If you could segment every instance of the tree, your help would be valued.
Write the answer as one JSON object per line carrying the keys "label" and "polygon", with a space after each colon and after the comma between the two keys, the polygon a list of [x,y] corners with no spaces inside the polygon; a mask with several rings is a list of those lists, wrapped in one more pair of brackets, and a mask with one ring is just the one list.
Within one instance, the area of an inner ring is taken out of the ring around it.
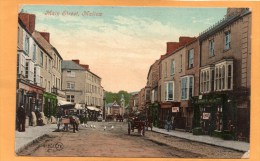
{"label": "tree", "polygon": [[116,101],[119,103],[120,103],[121,97],[123,94],[124,96],[126,106],[128,103],[129,105],[129,101],[131,97],[131,94],[126,91],[122,90],[120,90],[120,91],[116,93],[112,92],[105,92],[105,94],[106,102],[108,103]]}

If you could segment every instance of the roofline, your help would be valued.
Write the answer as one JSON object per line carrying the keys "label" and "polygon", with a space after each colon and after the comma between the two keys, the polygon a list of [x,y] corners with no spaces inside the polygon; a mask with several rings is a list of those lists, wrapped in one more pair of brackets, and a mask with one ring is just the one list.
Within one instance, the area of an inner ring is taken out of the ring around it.
{"label": "roofline", "polygon": [[72,70],[77,70],[86,71],[86,69],[82,67],[73,61],[71,60],[62,60],[63,62],[67,61],[68,62],[72,62],[81,68],[82,69],[76,69],[64,68],[60,68],[63,70],[67,69]]}
{"label": "roofline", "polygon": [[[66,61],[72,62],[78,66],[82,68],[83,71],[87,71],[99,78],[102,79],[102,78],[97,75],[89,70],[86,69],[81,66],[72,60],[61,60],[65,62]],[[82,70],[80,69],[71,69],[74,70]],[[62,68],[65,69],[69,69],[67,68]]]}
{"label": "roofline", "polygon": [[52,59],[53,59],[51,55],[41,46],[37,40],[32,34],[32,33],[29,32],[26,28],[26,27],[22,21],[19,17],[18,15],[18,22],[27,33],[27,35],[28,33],[31,37],[39,47],[40,49],[41,47],[41,51],[42,50]]}
{"label": "roofline", "polygon": [[54,47],[52,48],[54,51],[58,56],[62,61],[63,59],[56,48]]}
{"label": "roofline", "polygon": [[[234,23],[234,22],[236,22],[237,20],[249,14],[251,14],[251,11],[248,10],[246,10],[242,13],[233,16],[235,16],[229,19],[227,18],[226,19],[224,18],[224,20],[222,21],[220,20],[219,24],[216,24],[216,26],[213,25],[213,27],[211,25],[212,29],[210,29],[210,27],[208,29],[205,30],[209,30],[201,34],[198,38],[200,42],[206,39],[212,35],[216,34],[217,32],[221,31],[223,29],[226,27]],[[221,22],[224,22],[223,24],[220,24]],[[225,23],[224,21],[226,21]],[[218,26],[219,25],[219,26]]]}

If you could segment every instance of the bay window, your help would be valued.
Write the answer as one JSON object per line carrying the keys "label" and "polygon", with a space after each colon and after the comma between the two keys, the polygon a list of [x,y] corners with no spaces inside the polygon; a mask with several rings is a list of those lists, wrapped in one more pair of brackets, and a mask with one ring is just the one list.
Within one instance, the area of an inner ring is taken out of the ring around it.
{"label": "bay window", "polygon": [[233,88],[233,60],[231,59],[227,59],[229,60],[225,60],[215,65],[216,75],[215,84],[215,90],[217,91],[228,90],[232,90]]}
{"label": "bay window", "polygon": [[[203,93],[207,93],[214,90],[214,68],[215,67],[212,66],[202,69],[200,75],[201,75],[200,78],[200,92]],[[213,84],[213,88],[212,86]]]}

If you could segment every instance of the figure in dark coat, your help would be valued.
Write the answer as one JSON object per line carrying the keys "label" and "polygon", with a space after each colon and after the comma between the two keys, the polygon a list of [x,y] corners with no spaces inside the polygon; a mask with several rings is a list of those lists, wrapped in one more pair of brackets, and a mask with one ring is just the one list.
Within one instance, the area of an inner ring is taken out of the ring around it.
{"label": "figure in dark coat", "polygon": [[18,109],[17,113],[18,121],[18,131],[20,132],[24,132],[25,130],[25,125],[26,115],[25,110],[23,105],[21,105]]}

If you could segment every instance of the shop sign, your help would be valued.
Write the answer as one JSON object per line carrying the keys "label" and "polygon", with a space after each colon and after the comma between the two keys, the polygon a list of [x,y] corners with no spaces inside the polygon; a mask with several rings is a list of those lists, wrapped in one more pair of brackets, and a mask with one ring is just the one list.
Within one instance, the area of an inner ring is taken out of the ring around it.
{"label": "shop sign", "polygon": [[174,113],[179,112],[179,107],[172,107],[172,112]]}
{"label": "shop sign", "polygon": [[203,113],[203,119],[208,120],[210,117],[210,113]]}

